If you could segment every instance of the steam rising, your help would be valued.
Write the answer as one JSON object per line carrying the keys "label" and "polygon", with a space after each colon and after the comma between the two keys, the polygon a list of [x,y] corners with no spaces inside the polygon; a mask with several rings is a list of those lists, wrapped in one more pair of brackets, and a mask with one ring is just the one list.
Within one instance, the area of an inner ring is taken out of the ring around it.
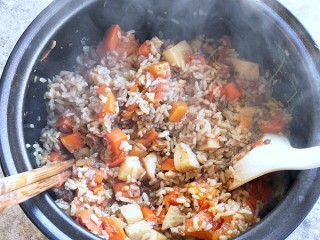
{"label": "steam rising", "polygon": [[[210,37],[219,38],[223,35],[231,35],[233,46],[245,59],[260,64],[261,74],[269,71],[275,84],[273,88],[274,97],[282,101],[288,108],[293,116],[300,116],[297,118],[293,117],[292,126],[306,126],[309,130],[312,109],[304,107],[305,103],[313,101],[311,92],[312,88],[309,83],[308,63],[302,62],[299,53],[292,40],[293,36],[289,36],[288,29],[284,30],[284,26],[280,17],[275,22],[276,13],[260,1],[248,0],[228,0],[224,1],[218,0],[176,0],[172,1],[158,0],[120,0],[116,1],[108,1],[99,10],[103,12],[92,14],[93,21],[102,33],[112,24],[119,23],[124,30],[136,30],[136,36],[141,42],[154,36],[171,39],[178,41],[184,39],[192,39],[201,33]],[[308,132],[298,130],[292,133],[301,139],[300,135],[309,136]],[[307,138],[302,141],[307,142]]]}

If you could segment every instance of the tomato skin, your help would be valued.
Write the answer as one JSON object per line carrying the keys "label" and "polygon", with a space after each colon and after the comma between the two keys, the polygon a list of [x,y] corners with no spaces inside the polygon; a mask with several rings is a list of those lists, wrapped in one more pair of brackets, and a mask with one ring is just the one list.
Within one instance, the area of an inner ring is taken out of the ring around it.
{"label": "tomato skin", "polygon": [[207,63],[205,57],[198,54],[190,54],[192,55],[187,55],[185,56],[185,60],[187,64],[191,65],[193,61],[194,60],[198,62],[202,65],[206,65]]}
{"label": "tomato skin", "polygon": [[279,113],[278,113],[269,119],[265,120],[261,120],[259,126],[262,133],[283,133],[285,129],[286,125],[286,123],[284,119],[283,114]]}
{"label": "tomato skin", "polygon": [[102,226],[105,231],[106,231],[109,236],[109,239],[116,240],[125,240],[126,238],[126,236],[123,230],[119,225],[118,223],[114,218],[110,217],[104,217],[103,220]]}
{"label": "tomato skin", "polygon": [[65,134],[72,133],[74,124],[75,124],[73,117],[66,117],[62,116],[57,120],[56,125],[56,126],[60,132],[65,133]]}
{"label": "tomato skin", "polygon": [[160,62],[155,64],[154,64],[148,67],[147,69],[154,77],[155,78],[166,78],[171,77],[171,70],[170,66],[168,62]]}
{"label": "tomato skin", "polygon": [[143,43],[142,43],[138,50],[138,55],[142,55],[143,56],[148,57],[148,56],[151,52],[150,46],[148,45],[146,41]]}
{"label": "tomato skin", "polygon": [[120,146],[123,140],[124,141],[128,141],[128,137],[122,130],[118,128],[115,128],[111,130],[111,132],[106,134],[105,137],[109,144],[111,145],[111,149],[115,155],[115,156],[119,156],[120,152],[121,154]]}
{"label": "tomato skin", "polygon": [[116,25],[112,25],[106,32],[104,39],[103,44],[105,51],[112,51],[116,50],[120,42],[120,40],[118,34],[122,33],[121,32],[121,29],[119,25],[117,23]]}
{"label": "tomato skin", "polygon": [[61,134],[60,139],[65,148],[71,153],[73,153],[78,150],[84,147],[84,142],[82,139],[81,135],[78,133],[74,133],[66,135],[62,135]]}
{"label": "tomato skin", "polygon": [[112,162],[107,161],[106,164],[110,167],[114,167],[118,166],[125,161],[127,154],[124,152],[120,152],[120,154],[118,154]]}

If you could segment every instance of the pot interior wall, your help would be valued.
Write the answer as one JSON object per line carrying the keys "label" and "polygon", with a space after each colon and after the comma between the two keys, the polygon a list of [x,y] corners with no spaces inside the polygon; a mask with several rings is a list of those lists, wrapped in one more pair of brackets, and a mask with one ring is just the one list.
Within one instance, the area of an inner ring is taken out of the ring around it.
{"label": "pot interior wall", "polygon": [[[118,23],[125,30],[136,29],[136,35],[141,42],[154,36],[164,35],[163,37],[177,40],[193,38],[202,33],[210,37],[218,38],[223,35],[230,35],[235,49],[246,59],[260,64],[261,73],[269,72],[272,80],[278,80],[273,87],[274,97],[282,101],[292,115],[293,119],[290,126],[291,134],[290,138],[293,145],[304,148],[307,144],[310,132],[313,107],[309,105],[312,101],[311,88],[306,64],[302,61],[298,51],[283,30],[260,8],[255,7],[248,1],[194,1],[190,0],[166,1],[158,1],[125,0],[121,1],[110,1],[104,6],[104,1],[99,1],[88,11],[78,13],[77,17],[67,21],[51,38],[58,43],[45,62],[37,62],[34,67],[35,71],[29,80],[28,90],[25,96],[24,115],[24,124],[35,124],[35,129],[25,128],[25,142],[32,144],[39,141],[41,130],[46,124],[46,109],[43,97],[46,88],[46,84],[33,80],[35,76],[51,78],[62,70],[74,70],[77,56],[81,54],[83,46],[81,41],[85,41],[87,45],[96,45],[102,38],[105,31],[111,24]],[[35,168],[36,165],[33,154],[34,149],[29,147],[28,151],[30,160]],[[291,184],[287,182],[285,189]],[[296,172],[290,174],[295,176]]]}

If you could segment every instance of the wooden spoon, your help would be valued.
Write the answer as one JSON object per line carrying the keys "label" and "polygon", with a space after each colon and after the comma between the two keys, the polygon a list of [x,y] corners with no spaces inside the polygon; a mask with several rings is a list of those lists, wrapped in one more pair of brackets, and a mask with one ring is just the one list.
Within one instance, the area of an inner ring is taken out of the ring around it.
{"label": "wooden spoon", "polygon": [[260,143],[233,165],[235,173],[234,180],[228,187],[230,191],[254,179],[267,173],[283,170],[302,170],[320,167],[320,146],[301,149],[294,148],[291,146],[289,141],[286,137],[274,134],[266,134],[257,142]]}

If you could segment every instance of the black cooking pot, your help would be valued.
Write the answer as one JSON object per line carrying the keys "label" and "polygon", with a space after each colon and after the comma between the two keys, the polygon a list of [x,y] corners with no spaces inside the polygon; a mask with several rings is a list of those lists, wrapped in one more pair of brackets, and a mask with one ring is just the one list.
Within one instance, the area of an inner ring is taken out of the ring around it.
{"label": "black cooking pot", "polygon": [[[211,37],[218,37],[224,34],[231,35],[234,46],[244,58],[260,64],[261,72],[269,71],[272,80],[278,80],[273,89],[273,96],[282,101],[293,117],[290,127],[291,132],[290,141],[295,147],[305,147],[320,144],[318,133],[320,126],[320,96],[320,74],[317,68],[320,64],[319,53],[312,39],[298,21],[279,3],[269,0],[254,1],[246,0],[207,1],[179,0],[172,1],[168,0],[116,0],[112,1],[86,0],[55,1],[40,14],[23,35],[12,52],[2,76],[0,91],[1,99],[0,110],[1,152],[1,165],[6,176],[36,168],[32,147],[27,148],[26,144],[32,144],[39,140],[40,131],[46,124],[46,110],[43,96],[47,85],[38,80],[34,82],[35,76],[50,78],[63,69],[72,70],[77,56],[81,53],[83,40],[88,45],[95,45],[102,37],[105,31],[111,24],[118,23],[125,30],[136,29],[136,35],[140,41],[162,34],[165,38],[178,39],[191,39],[200,34],[205,34]],[[278,201],[276,206],[266,213],[262,221],[236,239],[284,239],[298,226],[310,210],[318,198],[320,190],[320,172],[316,169],[299,172],[281,173],[290,180],[277,183],[285,192],[284,199]],[[51,239],[97,239],[97,237],[87,231],[62,212],[54,202],[54,195],[48,191],[20,205],[24,211],[39,229]],[[39,58],[49,46],[53,39],[58,43],[45,62],[39,62]],[[30,124],[34,124],[34,128],[30,128]]]}

